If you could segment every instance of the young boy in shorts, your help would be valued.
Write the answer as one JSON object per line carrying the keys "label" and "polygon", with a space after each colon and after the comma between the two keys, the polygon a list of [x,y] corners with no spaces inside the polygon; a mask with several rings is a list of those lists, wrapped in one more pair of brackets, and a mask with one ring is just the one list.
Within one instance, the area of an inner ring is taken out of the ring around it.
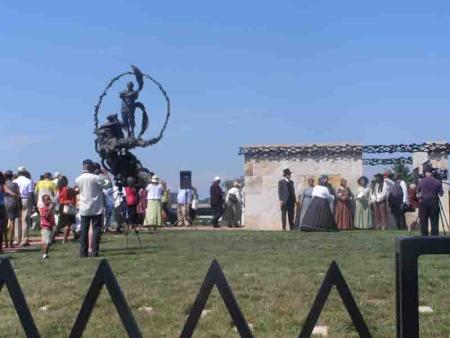
{"label": "young boy in shorts", "polygon": [[54,206],[52,202],[52,198],[48,195],[43,195],[42,199],[44,206],[39,210],[40,212],[41,238],[42,236],[42,248],[43,254],[42,259],[45,260],[49,258],[48,254],[49,248],[52,242],[52,235],[53,229],[55,225],[55,218],[53,212]]}

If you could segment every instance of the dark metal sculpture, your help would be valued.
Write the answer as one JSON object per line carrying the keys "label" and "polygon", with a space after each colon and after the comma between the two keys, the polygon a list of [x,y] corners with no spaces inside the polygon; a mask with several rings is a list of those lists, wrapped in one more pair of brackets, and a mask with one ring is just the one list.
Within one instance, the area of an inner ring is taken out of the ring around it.
{"label": "dark metal sculpture", "polygon": [[[396,292],[397,338],[419,338],[418,258],[422,255],[450,254],[450,237],[398,237],[396,241]],[[99,265],[69,337],[81,337],[84,332],[102,288],[105,284],[129,337],[141,338],[142,335],[122,292],[114,274],[106,260],[102,260]],[[185,338],[192,337],[201,315],[213,288],[216,285],[225,304],[241,337],[252,338],[253,334],[242,313],[224,274],[218,262],[213,260],[187,319],[180,337]],[[337,264],[333,260],[321,286],[299,336],[301,338],[310,337],[333,286],[336,286],[339,293],[360,337],[371,337],[368,327]],[[0,291],[6,285],[26,336],[32,338],[39,338],[40,336],[9,258],[0,259]]]}
{"label": "dark metal sculpture", "polygon": [[340,270],[336,262],[334,260],[331,264],[329,269],[316,297],[313,305],[304,324],[301,332],[298,338],[307,338],[311,336],[314,328],[318,320],[324,306],[329,296],[332,287],[336,286],[339,294],[360,337],[367,338],[372,337],[365,321]]}
{"label": "dark metal sculpture", "polygon": [[40,335],[28,306],[22,290],[18,281],[16,275],[9,259],[10,258],[3,258],[0,262],[0,291],[5,283],[6,285],[14,306],[19,317],[22,326],[25,332],[27,338],[39,338]]}
{"label": "dark metal sculpture", "polygon": [[213,288],[216,285],[229,313],[230,314],[240,336],[244,338],[253,338],[253,334],[249,327],[245,318],[242,313],[224,274],[218,262],[215,259],[211,264],[191,310],[180,337],[183,338],[189,338],[193,336],[193,334]]}
{"label": "dark metal sculpture", "polygon": [[[146,179],[150,171],[143,167],[141,163],[131,151],[138,146],[144,148],[158,143],[162,138],[170,117],[170,99],[161,84],[148,75],[143,73],[135,66],[131,66],[132,71],[122,73],[110,80],[106,87],[100,96],[95,108],[94,118],[96,139],[95,144],[95,148],[101,159],[102,164],[115,178],[119,182],[125,182],[128,177],[133,177],[141,186]],[[144,135],[148,128],[149,122],[148,114],[144,104],[138,101],[139,93],[144,89],[144,79],[148,79],[158,87],[166,102],[166,118],[158,136],[145,140]],[[135,91],[133,82],[128,82],[127,89],[121,92],[119,96],[122,101],[121,108],[121,121],[117,114],[112,114],[107,117],[107,121],[103,124],[99,125],[99,115],[101,106],[104,98],[114,83],[123,77],[132,75],[139,86]],[[136,118],[135,114],[137,109],[142,112],[142,121],[139,134],[135,137]]]}
{"label": "dark metal sculpture", "polygon": [[124,327],[127,333],[129,338],[141,338],[143,337],[128,305],[124,295],[107,260],[102,260],[99,265],[96,273],[93,279],[88,292],[69,336],[69,338],[77,338],[82,337],[97,300],[104,285],[106,285],[107,289]]}
{"label": "dark metal sculpture", "polygon": [[419,288],[418,277],[418,258],[423,255],[450,254],[450,237],[439,237],[400,237],[396,238],[396,302],[397,324],[397,338],[419,338],[419,297],[418,292]]}

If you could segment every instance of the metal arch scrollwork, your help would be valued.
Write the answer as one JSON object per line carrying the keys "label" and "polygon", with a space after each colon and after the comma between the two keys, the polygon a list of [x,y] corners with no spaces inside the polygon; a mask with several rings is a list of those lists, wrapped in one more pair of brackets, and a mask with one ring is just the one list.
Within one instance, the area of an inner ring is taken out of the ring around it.
{"label": "metal arch scrollwork", "polygon": [[256,157],[261,158],[275,156],[340,156],[359,155],[363,153],[376,154],[380,154],[387,153],[391,154],[396,153],[412,153],[421,152],[445,154],[450,154],[450,143],[415,143],[411,144],[385,145],[353,145],[349,144],[337,145],[308,145],[302,146],[290,145],[272,146],[268,145],[256,146],[247,146],[239,148],[239,155],[244,155],[250,157]]}
{"label": "metal arch scrollwork", "polygon": [[363,159],[363,165],[371,166],[375,166],[382,165],[382,166],[393,165],[401,164],[408,165],[412,165],[413,161],[412,157],[401,157],[397,158],[367,158]]}

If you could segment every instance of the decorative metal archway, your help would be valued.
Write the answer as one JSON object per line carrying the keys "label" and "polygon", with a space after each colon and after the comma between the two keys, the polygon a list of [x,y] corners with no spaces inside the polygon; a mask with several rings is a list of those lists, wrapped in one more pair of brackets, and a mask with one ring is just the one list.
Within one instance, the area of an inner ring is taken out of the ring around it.
{"label": "decorative metal archway", "polygon": [[[239,155],[244,155],[251,158],[254,157],[262,158],[276,156],[300,156],[304,157],[309,156],[313,157],[322,156],[351,156],[360,155],[364,153],[371,154],[384,154],[407,153],[412,153],[423,152],[437,154],[450,154],[450,143],[415,143],[411,144],[377,145],[353,145],[349,144],[337,145],[302,145],[246,146],[240,148]],[[367,158],[363,159],[363,164],[371,166],[384,165],[392,165],[400,163],[410,165],[413,163],[412,157],[398,157],[396,158]]]}

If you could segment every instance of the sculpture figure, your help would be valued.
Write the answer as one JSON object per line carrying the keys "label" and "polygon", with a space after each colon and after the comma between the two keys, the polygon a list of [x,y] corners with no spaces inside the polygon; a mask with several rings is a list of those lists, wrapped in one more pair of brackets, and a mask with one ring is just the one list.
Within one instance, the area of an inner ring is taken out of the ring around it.
{"label": "sculpture figure", "polygon": [[[150,171],[142,166],[141,162],[137,158],[130,150],[136,147],[147,147],[157,143],[162,139],[163,133],[166,128],[170,114],[170,101],[165,91],[161,85],[148,75],[144,74],[135,66],[132,66],[132,72],[123,73],[112,79],[107,86],[101,95],[95,109],[95,132],[96,136],[95,144],[96,150],[101,158],[101,163],[114,177],[119,186],[125,185],[128,178],[132,178],[139,183],[139,185],[144,187],[146,178],[149,176]],[[166,119],[162,128],[158,136],[147,140],[143,138],[143,136],[148,127],[148,116],[145,107],[142,103],[137,101],[140,92],[143,88],[144,84],[144,77],[150,80],[158,86],[167,103]],[[121,106],[121,111],[122,121],[120,121],[117,114],[112,114],[107,117],[107,122],[99,126],[98,116],[103,99],[107,94],[107,92],[117,80],[126,75],[134,75],[136,81],[139,89],[135,91],[133,82],[128,82],[127,86],[127,90],[120,92],[119,96],[122,101]],[[135,138],[135,129],[136,125],[135,116],[136,109],[142,110],[142,121],[140,133]]]}
{"label": "sculpture figure", "polygon": [[123,124],[126,129],[129,138],[133,137],[134,139],[135,119],[136,101],[139,95],[139,91],[134,90],[134,84],[130,81],[127,85],[127,90],[125,90],[120,93],[120,97],[122,101],[121,111]]}

